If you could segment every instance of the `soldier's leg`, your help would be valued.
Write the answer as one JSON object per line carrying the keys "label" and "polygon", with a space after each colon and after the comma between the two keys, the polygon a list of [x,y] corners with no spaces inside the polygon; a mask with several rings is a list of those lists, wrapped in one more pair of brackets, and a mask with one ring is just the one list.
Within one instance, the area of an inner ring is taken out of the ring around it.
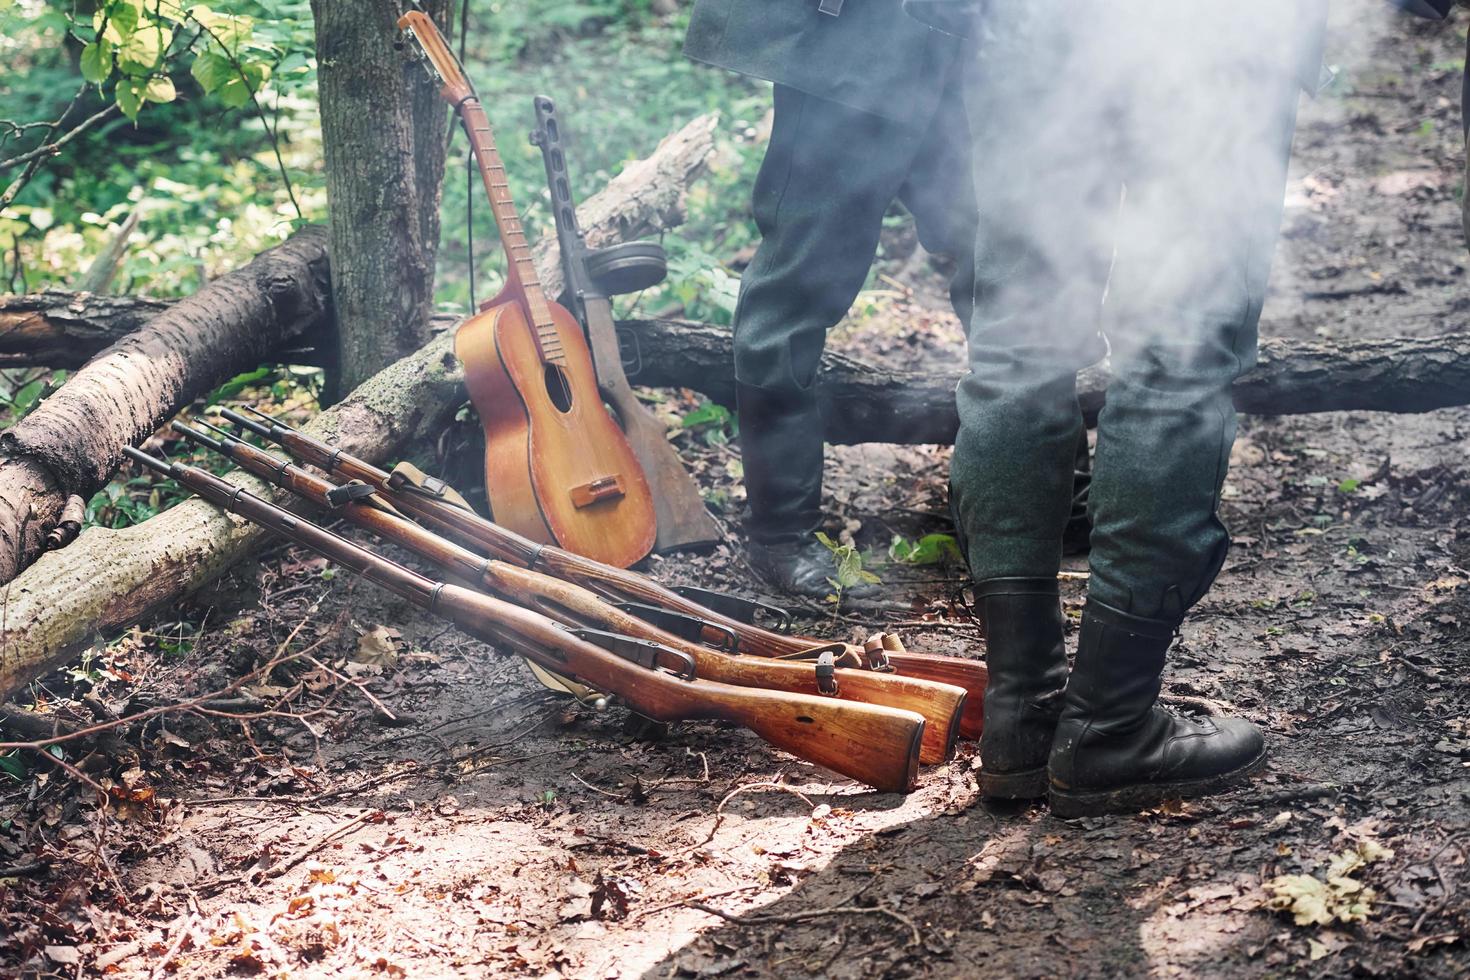
{"label": "soldier's leg", "polygon": [[1255,0],[1208,13],[1225,19],[1180,71],[1197,79],[1193,89],[1169,91],[1169,101],[1140,97],[1126,126],[1132,133],[1138,163],[1131,169],[1105,326],[1113,349],[1114,377],[1099,424],[1099,447],[1092,491],[1092,573],[1076,658],[1049,765],[1053,811],[1064,817],[1151,806],[1162,798],[1212,792],[1262,764],[1265,751],[1261,733],[1242,719],[1180,717],[1156,705],[1166,653],[1185,613],[1208,589],[1224,560],[1230,542],[1216,511],[1235,432],[1231,384],[1254,360],[1256,332],[1277,232],[1298,96],[1298,76],[1289,57],[1263,58],[1282,33],[1262,31],[1227,60],[1210,61],[1230,48],[1228,33],[1258,14],[1268,24],[1283,8]]}
{"label": "soldier's leg", "polygon": [[[957,64],[925,139],[925,145],[898,197],[914,216],[920,240],[927,250],[956,258],[956,271],[950,286],[951,303],[962,324],[968,329],[974,304],[975,280],[976,200],[971,165],[972,140],[964,102],[964,62]],[[1080,430],[1074,457],[1072,503],[1063,538],[1064,551],[1071,554],[1086,550],[1090,527],[1087,515],[1087,496],[1090,479],[1090,458],[1086,433]],[[995,129],[995,120],[982,124],[988,132]],[[1095,345],[1093,349],[1101,356],[1101,349]],[[993,152],[988,145],[982,152]]]}
{"label": "soldier's leg", "polygon": [[820,597],[830,591],[831,560],[811,535],[819,525],[824,428],[812,385],[827,331],[845,315],[865,281],[877,247],[883,215],[901,185],[923,135],[900,124],[777,85],[774,127],[754,191],[754,215],[763,239],[743,277],[734,324],[735,365],[746,489],[751,511],[752,558],[780,588]]}
{"label": "soldier's leg", "polygon": [[1046,795],[1046,765],[1067,673],[1063,624],[1057,586],[1064,530],[1071,514],[1077,448],[1085,435],[1076,399],[1075,372],[1098,358],[1097,326],[1108,257],[1103,232],[1109,209],[1103,146],[1085,144],[1051,122],[1065,116],[1074,93],[1063,19],[1033,16],[1034,4],[992,4],[986,16],[986,43],[966,85],[974,147],[974,184],[978,205],[974,310],[969,329],[969,372],[956,392],[960,421],[952,467],[952,506],[986,621],[989,671],[980,786],[985,797],[1017,799]]}
{"label": "soldier's leg", "polygon": [[949,289],[952,306],[962,326],[968,327],[973,306],[976,209],[971,163],[971,137],[964,101],[964,62],[957,61],[906,180],[896,195],[914,217],[918,237],[925,250],[952,258],[957,265]]}

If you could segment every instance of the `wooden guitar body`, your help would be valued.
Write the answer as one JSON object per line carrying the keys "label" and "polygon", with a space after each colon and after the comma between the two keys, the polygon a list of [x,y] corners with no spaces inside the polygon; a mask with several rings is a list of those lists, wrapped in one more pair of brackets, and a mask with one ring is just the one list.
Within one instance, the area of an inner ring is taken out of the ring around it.
{"label": "wooden guitar body", "polygon": [[535,333],[521,304],[513,299],[491,307],[461,325],[455,339],[456,353],[464,364],[468,389],[486,435],[486,486],[496,521],[538,542],[551,543],[617,567],[627,567],[647,555],[655,543],[656,523],[653,501],[644,473],[626,438],[602,402],[591,358],[576,319],[559,304],[547,304],[563,356],[559,364],[550,364],[541,358]]}

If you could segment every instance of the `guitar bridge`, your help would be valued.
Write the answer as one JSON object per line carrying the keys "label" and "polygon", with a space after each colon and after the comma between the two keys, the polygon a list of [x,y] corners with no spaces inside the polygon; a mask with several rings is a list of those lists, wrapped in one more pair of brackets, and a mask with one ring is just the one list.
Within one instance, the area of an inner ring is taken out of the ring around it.
{"label": "guitar bridge", "polygon": [[582,509],[603,501],[619,498],[626,494],[620,475],[612,475],[599,478],[571,489],[570,495],[575,508]]}

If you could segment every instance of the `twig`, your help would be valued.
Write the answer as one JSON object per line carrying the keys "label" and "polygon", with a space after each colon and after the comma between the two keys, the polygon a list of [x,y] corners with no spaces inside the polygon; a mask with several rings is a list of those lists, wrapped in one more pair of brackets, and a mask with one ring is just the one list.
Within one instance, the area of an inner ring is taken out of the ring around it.
{"label": "twig", "polygon": [[0,162],[0,170],[18,166],[47,155],[55,155],[63,147],[79,136],[87,129],[106,118],[118,109],[117,103],[113,103],[84,120],[71,130],[53,142],[44,143],[29,151]]}
{"label": "twig", "polygon": [[[189,700],[148,709],[129,716],[91,726],[49,738],[26,742],[0,742],[0,751],[18,749],[23,750],[40,751],[50,746],[86,737],[97,733],[169,712],[193,710],[209,713],[205,706],[209,702],[239,690],[243,685],[285,663],[307,656],[330,640],[328,635],[297,654],[278,655],[261,668],[242,676],[223,688]],[[297,631],[293,631],[286,644],[295,636]]]}
{"label": "twig", "polygon": [[358,690],[386,719],[389,723],[397,725],[401,723],[399,717],[393,712],[378,698],[369,691],[363,682],[355,680],[344,675],[313,657],[307,657],[313,664],[334,677],[340,682],[351,686]]}
{"label": "twig", "polygon": [[[628,921],[652,915],[675,908],[688,907],[692,899],[685,899],[666,903],[651,908],[639,910],[630,915]],[[764,887],[758,884],[752,884],[734,887],[702,896],[701,901],[731,895]]]}
{"label": "twig", "polygon": [[833,915],[865,914],[886,916],[905,925],[911,931],[911,939],[906,945],[906,949],[922,946],[922,935],[912,919],[885,905],[867,906],[846,905],[813,910],[800,911],[786,914],[768,914],[738,915],[726,912],[701,902],[687,901],[682,905],[709,914],[738,925],[788,924]]}
{"label": "twig", "polygon": [[266,869],[256,871],[250,876],[252,881],[257,884],[279,876],[334,839],[368,821],[382,816],[381,811],[368,810],[351,819],[339,824],[302,847],[286,858]]}
{"label": "twig", "polygon": [[797,790],[783,783],[775,782],[762,782],[748,784],[735,788],[728,793],[717,806],[714,823],[705,839],[693,847],[701,847],[713,840],[723,820],[725,806],[735,797],[744,793],[762,789],[778,790],[795,796],[802,800],[810,809],[814,810],[816,806],[809,798]]}
{"label": "twig", "polygon": [[604,796],[620,801],[625,801],[628,795],[607,791],[593,785],[581,777],[574,771],[569,774],[585,787]]}
{"label": "twig", "polygon": [[191,913],[163,956],[158,960],[150,974],[149,980],[156,980],[165,973],[168,964],[179,951],[185,939],[189,936],[197,918],[197,913]]}
{"label": "twig", "polygon": [[0,866],[0,879],[7,878],[29,877],[43,873],[50,866],[38,861],[31,861],[8,866]]}
{"label": "twig", "polygon": [[1320,783],[1285,788],[1273,792],[1257,795],[1244,802],[1266,805],[1290,802],[1312,801],[1337,796],[1344,788],[1336,784]]}

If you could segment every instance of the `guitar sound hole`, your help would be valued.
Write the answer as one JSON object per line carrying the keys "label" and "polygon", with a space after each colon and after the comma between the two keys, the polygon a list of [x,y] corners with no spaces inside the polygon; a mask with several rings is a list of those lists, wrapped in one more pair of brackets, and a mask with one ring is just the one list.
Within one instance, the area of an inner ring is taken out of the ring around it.
{"label": "guitar sound hole", "polygon": [[545,382],[548,395],[553,405],[559,412],[566,413],[571,410],[573,401],[569,383],[566,376],[559,366],[548,363],[545,367]]}

